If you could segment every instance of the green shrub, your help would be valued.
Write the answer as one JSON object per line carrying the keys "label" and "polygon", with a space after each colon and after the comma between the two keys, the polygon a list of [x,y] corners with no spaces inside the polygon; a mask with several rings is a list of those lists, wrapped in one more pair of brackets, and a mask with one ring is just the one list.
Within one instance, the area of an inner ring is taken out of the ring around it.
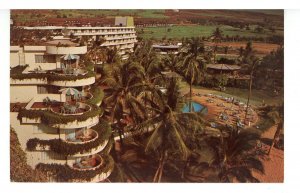
{"label": "green shrub", "polygon": [[104,141],[110,138],[112,132],[111,129],[110,125],[105,121],[100,119],[100,123],[92,127],[91,129],[95,130],[98,134],[98,138],[96,140],[82,144],[78,144],[68,143],[60,139],[44,140],[39,139],[37,138],[29,139],[26,144],[29,151],[33,151],[36,150],[37,146],[45,147],[48,146],[50,147],[50,150],[60,154],[67,155],[73,155],[79,153],[83,153],[88,151],[99,146],[100,144],[104,143]]}

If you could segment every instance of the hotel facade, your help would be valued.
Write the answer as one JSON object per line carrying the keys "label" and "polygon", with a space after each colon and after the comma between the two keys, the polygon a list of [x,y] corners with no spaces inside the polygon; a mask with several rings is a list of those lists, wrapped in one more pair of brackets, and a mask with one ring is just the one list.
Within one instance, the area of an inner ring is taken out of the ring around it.
{"label": "hotel facade", "polygon": [[78,37],[80,38],[87,37],[88,42],[101,40],[105,41],[99,46],[110,48],[117,48],[120,55],[125,56],[122,58],[126,59],[126,53],[133,52],[134,44],[137,42],[136,37],[136,33],[135,28],[132,17],[116,17],[114,26],[99,27],[83,26],[78,27],[72,26],[49,26],[23,27],[21,28],[28,30],[49,30],[55,33],[62,33],[63,35],[70,36]]}
{"label": "hotel facade", "polygon": [[[49,181],[70,182],[97,182],[105,180],[111,173],[115,164],[109,153],[111,146],[111,129],[109,123],[102,118],[103,112],[100,106],[104,95],[102,90],[95,85],[95,72],[83,65],[81,59],[83,55],[87,53],[87,46],[80,46],[68,40],[55,41],[55,40],[40,46],[10,46],[10,62],[11,66],[10,81],[10,102],[11,106],[10,111],[11,127],[16,131],[22,148],[27,153],[27,162],[31,167],[40,169],[46,171]],[[59,46],[58,42],[62,41],[69,46],[66,47]]]}

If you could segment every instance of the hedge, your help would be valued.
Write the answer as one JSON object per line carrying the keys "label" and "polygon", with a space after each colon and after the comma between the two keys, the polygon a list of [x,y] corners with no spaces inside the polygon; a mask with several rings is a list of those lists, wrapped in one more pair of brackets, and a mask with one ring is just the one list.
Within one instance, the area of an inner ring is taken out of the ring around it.
{"label": "hedge", "polygon": [[92,117],[98,116],[102,116],[103,112],[103,110],[99,107],[96,105],[92,105],[91,103],[91,110],[84,113],[80,115],[69,115],[63,116],[52,112],[48,110],[33,110],[21,109],[18,115],[18,119],[20,120],[24,117],[28,118],[33,119],[41,118],[41,120],[43,123],[51,125],[52,124],[65,124],[76,121],[76,120],[82,122]]}
{"label": "hedge", "polygon": [[46,79],[50,82],[57,81],[76,81],[82,79],[90,78],[91,77],[95,77],[95,73],[91,71],[88,71],[88,73],[83,75],[64,75],[60,75],[52,73],[30,73],[26,74],[20,73],[11,73],[10,77],[13,79],[19,80],[30,79]]}
{"label": "hedge", "polygon": [[42,147],[49,146],[51,151],[61,154],[66,155],[73,155],[79,153],[83,153],[88,151],[99,146],[100,144],[104,143],[104,141],[110,138],[112,132],[110,126],[106,121],[102,120],[101,119],[100,123],[92,127],[91,129],[95,130],[98,134],[98,138],[96,140],[83,144],[79,144],[67,143],[67,142],[60,139],[44,140],[39,139],[37,138],[29,139],[27,142],[27,149],[30,151],[34,151],[38,145]]}

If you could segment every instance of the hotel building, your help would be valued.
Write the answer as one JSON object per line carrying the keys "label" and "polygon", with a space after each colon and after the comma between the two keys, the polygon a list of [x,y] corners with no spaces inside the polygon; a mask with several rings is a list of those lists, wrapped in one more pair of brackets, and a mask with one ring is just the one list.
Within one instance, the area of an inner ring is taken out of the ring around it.
{"label": "hotel building", "polygon": [[100,46],[110,48],[116,48],[119,50],[119,54],[122,55],[122,58],[125,59],[128,57],[125,53],[133,52],[134,44],[137,42],[136,37],[136,33],[132,17],[115,17],[115,26],[100,27],[80,26],[82,27],[68,26],[47,26],[27,27],[23,27],[24,29],[29,30],[49,30],[55,33],[62,33],[65,35],[70,36],[71,34],[76,37],[83,38],[81,37],[87,36],[90,43],[92,40],[96,41],[100,39],[104,41]]}
{"label": "hotel building", "polygon": [[11,106],[10,111],[11,127],[14,128],[17,134],[22,148],[27,154],[27,161],[30,166],[34,168],[36,167],[46,172],[50,181],[69,182],[97,182],[105,180],[112,172],[114,165],[113,159],[108,155],[111,147],[111,129],[109,124],[105,120],[101,118],[103,111],[100,107],[103,96],[103,91],[98,87],[94,85],[95,81],[95,73],[91,70],[83,65],[80,59],[87,51],[87,46],[80,46],[68,40],[63,40],[54,40],[38,46],[10,46],[10,53],[11,72],[10,77],[10,102]]}

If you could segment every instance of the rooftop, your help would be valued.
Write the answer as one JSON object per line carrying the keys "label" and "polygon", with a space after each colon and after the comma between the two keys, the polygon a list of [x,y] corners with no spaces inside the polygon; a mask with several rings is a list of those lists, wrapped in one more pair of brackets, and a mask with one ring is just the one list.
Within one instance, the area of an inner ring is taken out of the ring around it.
{"label": "rooftop", "polygon": [[221,64],[209,64],[208,63],[207,68],[219,70],[237,70],[241,69],[241,67],[237,65]]}

